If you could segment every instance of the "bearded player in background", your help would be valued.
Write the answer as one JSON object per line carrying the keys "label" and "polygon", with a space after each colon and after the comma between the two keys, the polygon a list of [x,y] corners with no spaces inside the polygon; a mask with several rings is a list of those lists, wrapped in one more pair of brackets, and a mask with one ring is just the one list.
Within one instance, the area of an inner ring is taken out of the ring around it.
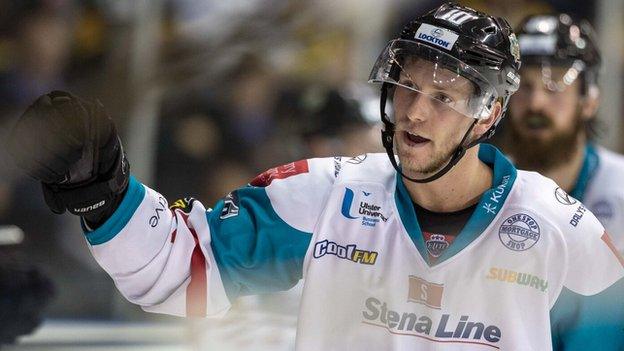
{"label": "bearded player in background", "polygon": [[[521,24],[518,34],[522,63],[520,88],[510,101],[510,117],[503,128],[502,149],[512,158],[518,169],[537,171],[554,180],[560,187],[555,195],[558,201],[576,209],[576,214],[570,220],[569,225],[575,228],[582,219],[586,209],[577,199],[596,215],[609,233],[620,252],[624,251],[624,188],[620,185],[624,175],[624,157],[595,144],[596,130],[596,113],[599,101],[599,91],[597,80],[601,64],[600,54],[593,28],[586,20],[576,21],[566,14],[528,16]],[[582,298],[564,287],[559,299],[551,311],[553,323],[553,344],[555,349],[576,350],[602,349],[604,340],[614,340],[622,337],[622,320],[624,311],[613,307],[615,302],[624,295],[624,289],[613,289],[608,293]],[[603,323],[600,327],[571,330],[572,321],[591,321],[591,315],[607,318],[614,323]]]}
{"label": "bearded player in background", "polygon": [[624,157],[595,144],[596,113],[599,101],[599,90],[597,82],[601,61],[593,29],[587,21],[573,21],[566,13],[556,16],[533,16],[526,18],[518,32],[523,65],[521,72],[522,82],[518,91],[510,102],[510,117],[506,125],[502,148],[513,160],[519,169],[534,170],[552,179],[571,195],[585,204],[598,218],[612,236],[614,243],[620,251],[624,252],[624,188],[618,185],[624,175]]}

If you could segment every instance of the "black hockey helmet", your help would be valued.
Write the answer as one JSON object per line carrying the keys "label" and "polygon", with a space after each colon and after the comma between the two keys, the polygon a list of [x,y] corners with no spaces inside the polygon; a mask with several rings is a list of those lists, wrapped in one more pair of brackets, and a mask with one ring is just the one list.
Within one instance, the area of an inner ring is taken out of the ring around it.
{"label": "black hockey helmet", "polygon": [[[582,78],[582,95],[596,87],[601,63],[601,58],[595,32],[590,23],[586,20],[574,21],[570,15],[563,13],[556,15],[534,15],[526,17],[521,23],[518,30],[518,38],[523,62],[531,66],[537,65],[542,67],[542,73],[546,87],[550,90],[560,90],[571,84],[578,78]],[[567,68],[564,74],[560,77],[553,77],[549,68],[553,66]]]}
{"label": "black hockey helmet", "polygon": [[369,79],[370,83],[382,83],[380,104],[381,116],[385,129],[382,133],[383,144],[395,168],[400,172],[395,160],[393,151],[394,121],[392,114],[388,115],[385,110],[386,101],[396,85],[429,96],[418,90],[417,84],[407,84],[400,79],[405,64],[411,60],[422,60],[431,66],[431,79],[437,83],[452,85],[468,81],[472,86],[472,94],[462,101],[455,101],[448,103],[430,97],[434,103],[454,110],[476,120],[488,118],[496,101],[501,103],[503,110],[499,117],[490,130],[476,140],[467,140],[472,127],[465,134],[448,164],[436,174],[426,179],[412,179],[402,174],[407,179],[417,182],[430,182],[442,176],[459,161],[467,149],[491,137],[504,114],[510,97],[519,87],[520,52],[518,42],[511,27],[505,19],[488,15],[470,8],[451,3],[447,3],[408,23],[397,38],[390,41],[381,53],[374,66]]}

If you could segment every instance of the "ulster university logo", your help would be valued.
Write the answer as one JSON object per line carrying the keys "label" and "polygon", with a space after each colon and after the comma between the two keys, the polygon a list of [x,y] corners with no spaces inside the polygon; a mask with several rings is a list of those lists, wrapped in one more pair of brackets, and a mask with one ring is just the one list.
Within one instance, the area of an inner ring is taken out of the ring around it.
{"label": "ulster university logo", "polygon": [[371,192],[362,191],[361,200],[355,209],[353,205],[355,194],[353,190],[349,188],[345,188],[345,192],[341,208],[341,214],[346,218],[354,220],[360,218],[362,219],[361,224],[364,226],[373,227],[380,221],[385,222],[389,219],[381,212],[381,207],[371,202],[367,201],[367,197],[371,196]]}

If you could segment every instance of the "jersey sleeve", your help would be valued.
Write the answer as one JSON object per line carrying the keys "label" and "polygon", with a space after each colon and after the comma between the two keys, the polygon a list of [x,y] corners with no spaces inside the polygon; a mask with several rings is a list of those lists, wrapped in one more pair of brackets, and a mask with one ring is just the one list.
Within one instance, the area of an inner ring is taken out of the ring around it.
{"label": "jersey sleeve", "polygon": [[597,219],[581,203],[576,203],[572,208],[564,235],[568,253],[567,271],[563,288],[551,310],[550,316],[554,350],[624,350],[624,278],[624,261],[611,241],[609,236]]}
{"label": "jersey sleeve", "polygon": [[170,206],[164,197],[132,177],[123,201],[111,217],[100,227],[90,232],[83,224],[90,250],[101,267],[108,273],[123,296],[147,311],[183,316],[219,316],[229,309],[231,301],[240,295],[286,290],[295,285],[302,277],[303,261],[315,226],[335,177],[336,161],[330,158],[298,161],[272,169],[258,176],[246,186],[231,192],[211,209],[207,209],[198,201],[189,198],[176,201]]}
{"label": "jersey sleeve", "polygon": [[571,210],[564,235],[568,253],[568,263],[564,286],[574,292],[585,296],[597,294],[613,284],[624,276],[624,260],[613,244],[608,233],[592,213],[579,203]]}
{"label": "jersey sleeve", "polygon": [[587,205],[596,216],[606,229],[615,246],[621,254],[624,254],[624,189],[609,189],[609,193],[599,196],[601,197],[595,196]]}

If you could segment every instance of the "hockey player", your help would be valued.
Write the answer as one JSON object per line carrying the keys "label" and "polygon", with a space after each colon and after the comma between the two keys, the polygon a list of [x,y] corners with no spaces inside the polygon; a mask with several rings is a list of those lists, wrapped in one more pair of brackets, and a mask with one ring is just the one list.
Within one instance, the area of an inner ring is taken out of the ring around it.
{"label": "hockey player", "polygon": [[502,146],[519,168],[537,171],[556,181],[563,189],[575,198],[584,202],[613,236],[614,243],[620,252],[624,252],[624,190],[616,185],[624,175],[624,160],[621,156],[593,143],[596,113],[598,107],[599,89],[597,83],[601,60],[593,29],[588,21],[574,21],[567,14],[531,16],[525,19],[518,33],[523,63],[521,88],[510,102],[510,117],[506,125]]}
{"label": "hockey player", "polygon": [[577,208],[557,201],[556,183],[535,173],[518,171],[495,147],[479,143],[488,138],[503,115],[508,98],[518,88],[520,58],[514,34],[505,20],[448,3],[414,20],[384,49],[371,72],[371,81],[382,83],[381,110],[385,128],[382,138],[389,155],[369,154],[347,159],[339,157],[303,160],[277,167],[257,176],[249,185],[231,192],[211,210],[189,198],[171,203],[132,176],[113,124],[100,106],[59,91],[39,98],[20,118],[9,146],[19,164],[42,183],[47,203],[56,212],[69,211],[82,217],[86,238],[96,260],[109,273],[124,296],[147,311],[186,316],[217,316],[225,313],[236,296],[288,289],[302,277],[305,281],[296,340],[298,350],[549,350],[551,345],[549,310],[556,302],[563,287],[585,296],[606,290],[623,278],[624,266],[602,226],[588,210],[574,227],[569,224]]}
{"label": "hockey player", "polygon": [[[592,143],[599,91],[597,81],[600,65],[600,55],[593,29],[587,21],[576,21],[566,14],[553,15],[536,15],[527,17],[520,26],[518,37],[523,65],[521,70],[522,84],[510,102],[510,117],[505,125],[502,142],[503,150],[509,154],[518,168],[537,171],[556,181],[562,187],[557,189],[557,200],[576,209],[576,214],[570,218],[569,225],[575,227],[589,208],[612,235],[615,247],[624,252],[624,190],[618,185],[624,175],[624,157]],[[622,337],[624,322],[624,309],[612,307],[624,297],[624,286],[620,284],[619,293],[616,287],[586,299],[565,288],[553,310],[553,332],[555,344],[562,348],[584,350],[601,349],[605,340]],[[602,328],[577,328],[571,321],[590,317],[594,314],[601,314],[603,322]],[[587,208],[573,198],[587,204]]]}

